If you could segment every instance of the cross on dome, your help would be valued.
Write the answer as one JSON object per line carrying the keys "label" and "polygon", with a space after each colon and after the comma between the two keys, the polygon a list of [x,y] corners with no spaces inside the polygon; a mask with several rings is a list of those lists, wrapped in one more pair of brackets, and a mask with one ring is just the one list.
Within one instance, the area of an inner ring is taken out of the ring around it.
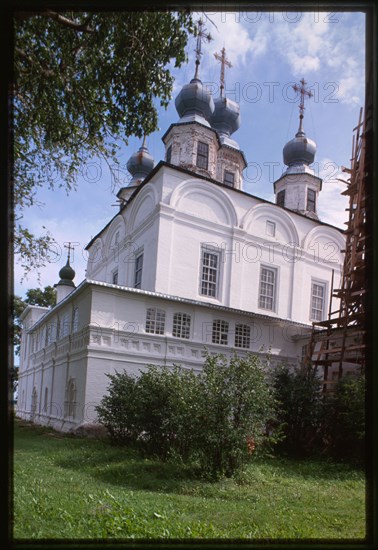
{"label": "cross on dome", "polygon": [[225,85],[225,66],[229,67],[229,68],[233,67],[229,60],[226,59],[226,54],[225,47],[223,47],[220,54],[216,52],[214,56],[221,64],[220,85],[220,97],[223,97],[223,92]]}
{"label": "cross on dome", "polygon": [[300,86],[296,84],[292,86],[295,91],[300,93],[300,102],[299,106],[300,116],[299,114],[300,122],[298,132],[303,132],[302,123],[302,119],[303,121],[305,107],[304,106],[304,100],[306,95],[309,98],[313,96],[313,94],[310,90],[305,87],[307,83],[304,79],[303,77],[300,81]]}
{"label": "cross on dome", "polygon": [[70,260],[70,254],[72,249],[72,253],[74,250],[74,246],[71,246],[71,242],[68,242],[68,245],[64,244],[64,247],[68,249],[68,253],[67,262],[68,264]]}
{"label": "cross on dome", "polygon": [[207,31],[205,27],[202,19],[197,20],[197,28],[196,33],[197,39],[195,51],[196,55],[196,62],[195,60],[196,67],[195,72],[194,79],[198,79],[198,74],[199,66],[202,54],[202,41],[206,39],[208,43],[213,39],[211,35]]}

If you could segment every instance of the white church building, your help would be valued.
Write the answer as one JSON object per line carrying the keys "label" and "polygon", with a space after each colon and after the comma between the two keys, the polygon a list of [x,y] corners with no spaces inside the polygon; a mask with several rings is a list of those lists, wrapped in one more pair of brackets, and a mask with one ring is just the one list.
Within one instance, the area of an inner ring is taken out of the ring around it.
{"label": "white church building", "polygon": [[117,193],[121,203],[119,211],[87,246],[89,256],[85,280],[76,286],[68,255],[67,265],[60,270],[57,291],[57,305],[50,309],[29,305],[22,314],[23,328],[20,360],[17,416],[66,431],[96,420],[95,406],[99,404],[110,381],[105,374],[124,371],[136,374],[148,364],[169,366],[175,364],[200,372],[206,350],[211,354],[242,355],[250,352],[270,357],[271,366],[285,362],[291,365],[300,364],[312,327],[312,322],[327,318],[332,288],[339,287],[345,237],[341,230],[319,220],[316,207],[323,183],[310,167],[315,158],[316,144],[306,136],[302,126],[303,108],[300,112],[300,127],[294,138],[284,146],[283,155],[287,169],[274,184],[275,204],[243,191],[243,170],[247,165],[245,157],[232,135],[240,126],[240,105],[222,95],[214,99],[198,78],[198,63],[195,77],[182,88],[175,101],[178,118],[162,136],[166,158],[155,164],[145,144],[131,156],[127,166],[132,176],[130,184]]}

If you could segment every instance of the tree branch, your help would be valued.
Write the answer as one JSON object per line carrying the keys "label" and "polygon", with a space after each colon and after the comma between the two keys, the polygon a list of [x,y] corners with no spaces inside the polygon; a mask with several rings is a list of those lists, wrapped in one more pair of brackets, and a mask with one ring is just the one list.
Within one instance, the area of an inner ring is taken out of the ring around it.
{"label": "tree branch", "polygon": [[73,29],[78,32],[93,33],[95,32],[88,24],[90,20],[90,16],[85,23],[81,24],[77,23],[71,19],[68,18],[56,12],[49,10],[45,11],[40,13],[41,16],[54,19],[59,23],[65,26]]}

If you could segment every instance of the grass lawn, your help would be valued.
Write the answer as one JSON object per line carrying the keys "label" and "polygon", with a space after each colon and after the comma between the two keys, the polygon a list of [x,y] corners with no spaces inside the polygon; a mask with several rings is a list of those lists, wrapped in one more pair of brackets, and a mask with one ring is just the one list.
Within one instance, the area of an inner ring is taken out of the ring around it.
{"label": "grass lawn", "polygon": [[14,459],[14,539],[62,538],[66,539],[115,538],[163,538],[197,538],[264,539],[269,538],[362,539],[365,535],[365,483],[363,473],[344,465],[315,461],[296,461],[271,458],[252,462],[236,479],[226,479],[212,484],[194,478],[189,468],[142,458],[131,450],[110,446],[107,442],[62,435],[47,429],[38,428],[16,421]]}

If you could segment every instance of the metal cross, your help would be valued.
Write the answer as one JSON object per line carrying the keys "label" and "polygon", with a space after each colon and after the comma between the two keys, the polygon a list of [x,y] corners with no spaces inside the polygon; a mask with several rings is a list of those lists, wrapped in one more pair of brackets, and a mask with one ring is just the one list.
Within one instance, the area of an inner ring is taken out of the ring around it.
{"label": "metal cross", "polygon": [[71,261],[70,260],[70,255],[71,249],[73,253],[74,249],[74,246],[71,246],[71,242],[68,242],[68,245],[64,244],[64,247],[68,249],[68,255],[67,262]]}
{"label": "metal cross", "polygon": [[197,39],[196,47],[194,51],[196,52],[196,66],[194,78],[198,78],[198,72],[200,61],[202,54],[202,41],[206,39],[208,43],[213,39],[210,33],[206,34],[206,28],[204,27],[204,23],[202,19],[199,19],[197,23],[197,29],[196,33]]}
{"label": "metal cross", "polygon": [[299,106],[300,114],[299,119],[300,117],[300,123],[299,130],[297,131],[302,131],[302,122],[304,114],[305,107],[304,106],[304,102],[305,96],[306,94],[309,98],[313,96],[313,93],[308,89],[304,86],[308,83],[306,82],[303,77],[300,81],[301,86],[295,84],[292,86],[295,91],[300,93],[301,99],[300,97],[300,102]]}
{"label": "metal cross", "polygon": [[225,66],[229,67],[230,68],[232,67],[231,63],[226,59],[226,52],[224,46],[221,51],[221,54],[217,53],[214,54],[215,58],[221,63],[220,87],[220,94],[221,98],[223,96],[223,92],[225,85]]}

